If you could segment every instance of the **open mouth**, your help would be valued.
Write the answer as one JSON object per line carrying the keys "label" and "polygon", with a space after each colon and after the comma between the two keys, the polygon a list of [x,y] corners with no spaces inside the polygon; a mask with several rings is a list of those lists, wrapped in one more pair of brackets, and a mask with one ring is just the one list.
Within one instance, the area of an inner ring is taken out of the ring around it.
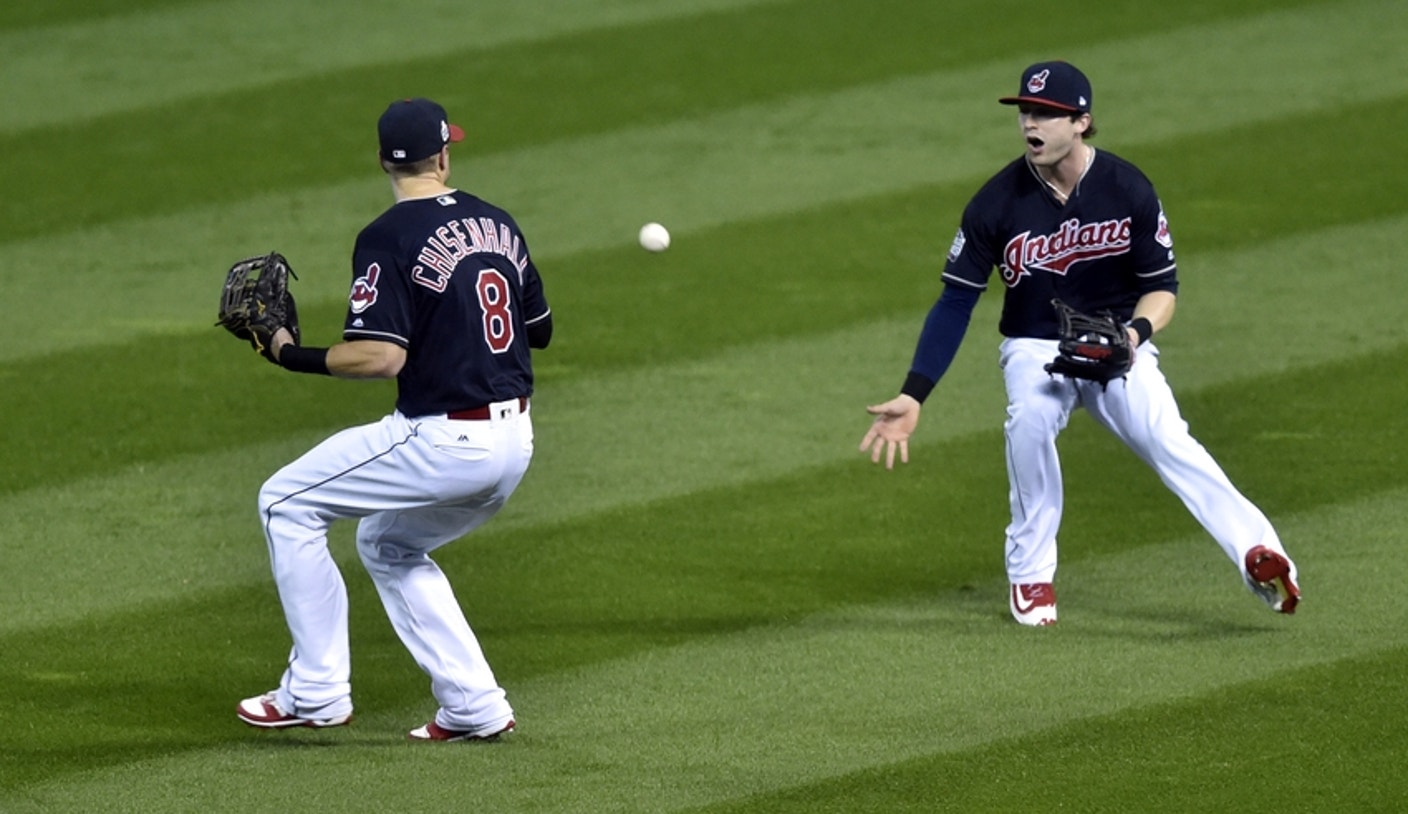
{"label": "open mouth", "polygon": [[1028,145],[1034,148],[1040,148],[1044,146],[1044,142],[1041,138],[1034,136],[1030,136],[1026,138]]}

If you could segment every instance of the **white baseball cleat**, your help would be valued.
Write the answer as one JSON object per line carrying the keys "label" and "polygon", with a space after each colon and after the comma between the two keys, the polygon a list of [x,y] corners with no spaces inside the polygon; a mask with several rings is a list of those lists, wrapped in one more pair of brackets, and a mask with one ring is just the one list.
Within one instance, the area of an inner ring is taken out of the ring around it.
{"label": "white baseball cleat", "polygon": [[324,718],[303,718],[285,711],[277,704],[275,691],[271,691],[261,695],[245,699],[237,706],[237,715],[241,721],[248,725],[261,728],[313,727],[319,728],[346,725],[353,717],[349,714]]}
{"label": "white baseball cleat", "polygon": [[1245,558],[1246,583],[1251,590],[1261,598],[1275,611],[1293,615],[1300,599],[1300,591],[1295,581],[1295,567],[1285,555],[1263,546],[1257,546],[1248,552]]}
{"label": "white baseball cleat", "polygon": [[1057,623],[1056,595],[1052,583],[1031,583],[1029,584],[1012,584],[1010,590],[1010,607],[1012,615],[1021,624],[1031,626],[1051,626]]}
{"label": "white baseball cleat", "polygon": [[415,741],[436,741],[443,742],[466,741],[493,741],[515,729],[516,723],[512,718],[505,723],[496,724],[476,730],[462,731],[446,729],[440,726],[433,720],[422,726],[408,732],[407,739]]}

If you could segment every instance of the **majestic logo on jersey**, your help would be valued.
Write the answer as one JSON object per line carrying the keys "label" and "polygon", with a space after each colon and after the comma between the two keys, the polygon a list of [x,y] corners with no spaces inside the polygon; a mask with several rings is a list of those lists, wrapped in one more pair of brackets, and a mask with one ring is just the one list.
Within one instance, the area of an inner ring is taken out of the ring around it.
{"label": "majestic logo on jersey", "polygon": [[519,238],[507,224],[502,224],[490,218],[462,218],[447,223],[436,229],[419,251],[416,264],[411,271],[411,277],[417,283],[437,292],[445,292],[459,262],[473,254],[484,253],[496,254],[507,258],[522,274],[528,263],[528,258]]}
{"label": "majestic logo on jersey", "polygon": [[1033,236],[1030,231],[1014,236],[1004,248],[1001,273],[1007,287],[1014,287],[1035,269],[1065,276],[1076,263],[1127,253],[1131,245],[1131,218],[1122,218],[1087,225],[1074,218],[1063,223],[1051,234]]}
{"label": "majestic logo on jersey", "polygon": [[1050,73],[1049,69],[1045,69],[1029,78],[1027,85],[1028,92],[1035,94],[1043,90],[1049,77]]}
{"label": "majestic logo on jersey", "polygon": [[359,314],[365,311],[376,302],[378,294],[376,286],[381,272],[379,264],[373,263],[367,269],[366,274],[354,280],[349,299],[352,313]]}

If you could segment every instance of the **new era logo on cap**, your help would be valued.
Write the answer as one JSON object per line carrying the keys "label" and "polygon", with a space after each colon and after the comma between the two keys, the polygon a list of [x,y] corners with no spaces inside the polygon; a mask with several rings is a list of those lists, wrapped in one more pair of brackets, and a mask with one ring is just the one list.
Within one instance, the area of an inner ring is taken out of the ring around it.
{"label": "new era logo on cap", "polygon": [[462,129],[449,123],[445,109],[427,98],[402,99],[390,104],[378,122],[381,158],[391,163],[411,163],[435,155],[449,143],[462,141],[464,137]]}
{"label": "new era logo on cap", "polygon": [[1038,63],[1027,68],[1023,73],[1018,95],[1003,97],[998,101],[1004,104],[1036,104],[1077,113],[1090,112],[1092,95],[1089,81],[1081,71],[1069,63],[1060,61]]}

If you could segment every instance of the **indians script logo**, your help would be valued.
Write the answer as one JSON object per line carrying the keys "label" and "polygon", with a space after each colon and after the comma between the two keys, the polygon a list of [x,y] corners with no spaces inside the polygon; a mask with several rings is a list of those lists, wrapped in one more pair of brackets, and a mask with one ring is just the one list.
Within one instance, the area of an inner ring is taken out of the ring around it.
{"label": "indians script logo", "polygon": [[1048,68],[1041,71],[1031,76],[1028,81],[1027,86],[1028,93],[1039,93],[1045,88],[1050,72]]}
{"label": "indians script logo", "polygon": [[381,271],[378,263],[373,263],[368,267],[365,275],[356,279],[353,284],[350,296],[350,310],[355,314],[359,314],[365,311],[376,302],[378,294],[376,286]]}
{"label": "indians script logo", "polygon": [[1033,236],[1030,231],[1014,236],[1004,248],[1000,272],[1007,287],[1014,287],[1035,269],[1065,276],[1076,263],[1127,253],[1131,245],[1131,218],[1122,218],[1087,225],[1074,218],[1063,223],[1051,234]]}

